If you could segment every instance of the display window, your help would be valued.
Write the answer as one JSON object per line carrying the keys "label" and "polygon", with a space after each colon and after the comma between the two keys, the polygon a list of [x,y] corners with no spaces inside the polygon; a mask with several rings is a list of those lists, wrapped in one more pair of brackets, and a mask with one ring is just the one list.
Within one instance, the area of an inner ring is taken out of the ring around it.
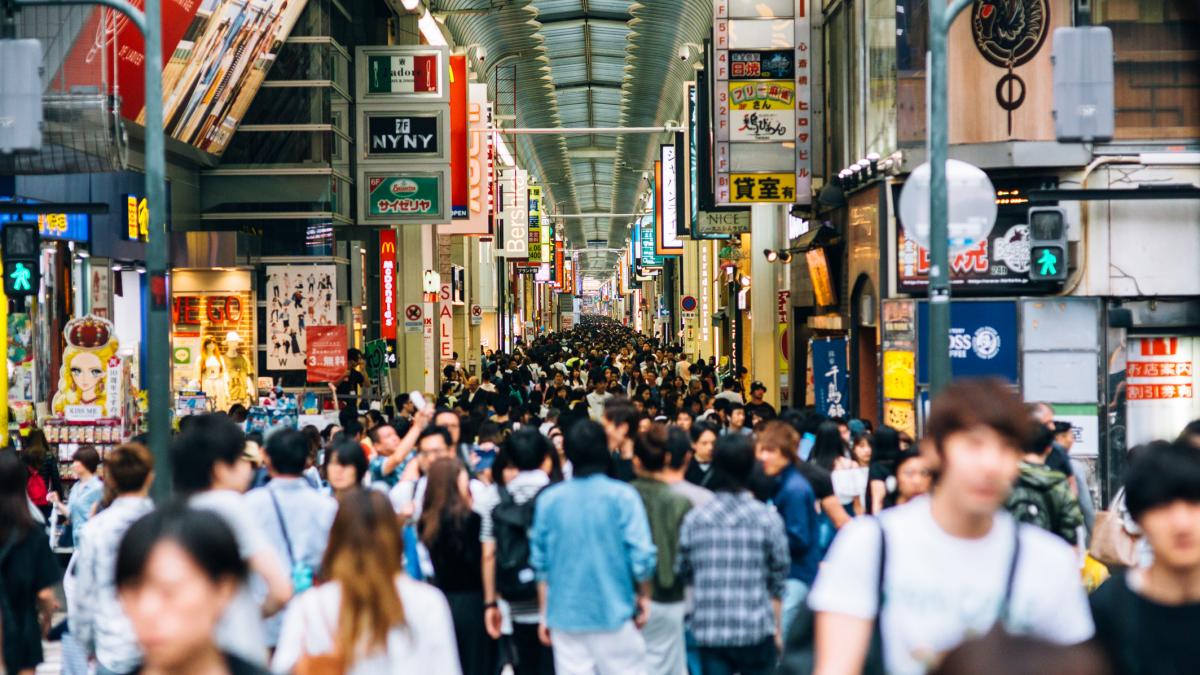
{"label": "display window", "polygon": [[173,276],[171,304],[172,334],[172,384],[177,397],[177,414],[185,415],[211,411],[225,411],[235,404],[250,406],[256,397],[255,301],[249,271],[177,271]]}

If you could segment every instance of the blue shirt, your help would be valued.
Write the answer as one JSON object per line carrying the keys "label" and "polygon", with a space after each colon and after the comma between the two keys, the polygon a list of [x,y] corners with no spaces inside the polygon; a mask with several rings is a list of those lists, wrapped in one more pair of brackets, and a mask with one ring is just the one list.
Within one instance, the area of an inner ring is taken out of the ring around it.
{"label": "blue shirt", "polygon": [[72,529],[73,548],[80,548],[80,536],[91,515],[93,507],[99,502],[103,495],[103,484],[98,477],[94,476],[84,481],[77,481],[71,488],[68,494],[67,506]]}
{"label": "blue shirt", "polygon": [[777,476],[772,501],[784,521],[791,561],[787,578],[799,580],[810,586],[815,579],[822,552],[818,544],[818,523],[815,502],[815,494],[810,484],[794,466],[789,466]]}
{"label": "blue shirt", "polygon": [[530,533],[530,561],[540,580],[548,584],[546,623],[552,629],[570,632],[609,632],[618,630],[635,615],[635,583],[649,579],[655,568],[657,550],[652,541],[648,519],[637,491],[631,485],[600,475],[594,475],[549,486],[537,499],[534,521]]}

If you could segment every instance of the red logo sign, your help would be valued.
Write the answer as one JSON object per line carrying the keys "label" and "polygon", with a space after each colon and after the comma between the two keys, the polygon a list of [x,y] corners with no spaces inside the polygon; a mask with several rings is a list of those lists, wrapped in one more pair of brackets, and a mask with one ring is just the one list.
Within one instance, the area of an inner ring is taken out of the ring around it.
{"label": "red logo sign", "polygon": [[396,299],[395,294],[396,272],[396,234],[393,229],[380,230],[380,285],[381,311],[380,322],[382,338],[391,340],[397,337]]}

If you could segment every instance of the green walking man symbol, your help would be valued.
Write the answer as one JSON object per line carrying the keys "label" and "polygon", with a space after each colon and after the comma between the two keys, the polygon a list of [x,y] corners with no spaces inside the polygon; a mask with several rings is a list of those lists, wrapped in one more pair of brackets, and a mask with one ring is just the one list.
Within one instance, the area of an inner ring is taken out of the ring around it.
{"label": "green walking man symbol", "polygon": [[9,275],[12,280],[12,287],[14,291],[31,291],[31,271],[25,263],[18,262],[14,266],[14,268]]}
{"label": "green walking man symbol", "polygon": [[1049,249],[1043,249],[1041,254],[1036,262],[1040,267],[1040,276],[1057,276],[1057,256]]}

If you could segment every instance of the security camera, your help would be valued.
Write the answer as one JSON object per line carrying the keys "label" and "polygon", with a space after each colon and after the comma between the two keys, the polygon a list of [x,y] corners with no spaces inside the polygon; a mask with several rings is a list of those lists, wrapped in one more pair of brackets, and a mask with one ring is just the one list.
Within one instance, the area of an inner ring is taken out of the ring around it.
{"label": "security camera", "polygon": [[678,53],[678,58],[682,61],[688,61],[690,53],[687,44],[680,46]]}
{"label": "security camera", "polygon": [[476,58],[478,62],[482,63],[486,62],[488,54],[487,53],[486,47],[481,45],[476,48],[475,52]]}

